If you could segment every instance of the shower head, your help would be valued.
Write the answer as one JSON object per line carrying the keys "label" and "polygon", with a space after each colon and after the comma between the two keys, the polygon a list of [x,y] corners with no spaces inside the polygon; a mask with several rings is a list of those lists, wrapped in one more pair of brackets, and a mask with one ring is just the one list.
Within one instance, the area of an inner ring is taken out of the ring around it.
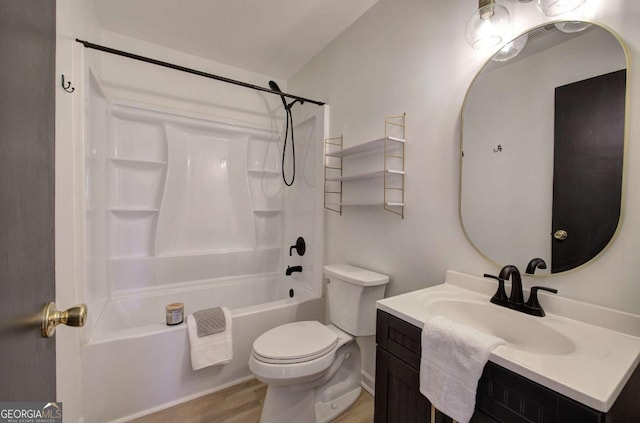
{"label": "shower head", "polygon": [[281,90],[276,82],[272,80],[269,81],[269,87],[272,89],[270,90],[281,92]]}
{"label": "shower head", "polygon": [[[297,99],[287,105],[286,99],[278,85],[275,81],[271,80],[270,79],[269,84],[270,89],[274,92],[280,93],[281,100],[286,113],[286,126],[284,138],[284,144],[282,152],[282,165],[281,170],[283,180],[286,186],[291,186],[295,179],[295,151],[293,118],[291,110],[292,106],[299,100]],[[289,127],[291,130],[291,151],[293,175],[291,180],[289,183],[285,176],[285,156],[287,148],[287,136],[289,132]]]}
{"label": "shower head", "polygon": [[[272,91],[282,92],[278,85],[275,81],[271,80],[269,82],[269,86]],[[287,105],[285,97],[282,95],[280,96],[285,110],[288,110],[290,106],[288,105]]]}

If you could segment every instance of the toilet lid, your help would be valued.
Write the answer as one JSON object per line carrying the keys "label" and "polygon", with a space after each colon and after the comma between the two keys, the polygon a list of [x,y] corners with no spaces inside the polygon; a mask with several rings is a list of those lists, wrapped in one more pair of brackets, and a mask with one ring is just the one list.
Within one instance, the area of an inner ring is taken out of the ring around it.
{"label": "toilet lid", "polygon": [[326,354],[337,345],[338,337],[336,333],[317,321],[303,321],[286,324],[267,331],[255,340],[253,347],[254,356],[262,361],[277,363],[292,363],[308,361],[322,356]]}

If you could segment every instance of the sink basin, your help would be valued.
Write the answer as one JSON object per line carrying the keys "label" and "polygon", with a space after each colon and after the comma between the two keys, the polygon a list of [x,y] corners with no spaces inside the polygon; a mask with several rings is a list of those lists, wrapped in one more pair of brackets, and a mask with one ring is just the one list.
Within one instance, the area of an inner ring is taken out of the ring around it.
{"label": "sink basin", "polygon": [[423,327],[428,320],[437,315],[503,339],[506,343],[490,351],[489,360],[494,363],[596,410],[608,412],[640,361],[640,315],[633,315],[552,295],[543,299],[543,306],[548,310],[545,317],[532,316],[490,303],[490,298],[495,292],[495,283],[484,278],[447,270],[445,282],[441,284],[377,301],[377,308],[419,328]]}
{"label": "sink basin", "polygon": [[430,300],[426,306],[428,311],[433,316],[438,315],[446,317],[455,322],[469,326],[502,339],[512,348],[538,354],[548,354],[563,355],[573,353],[576,349],[576,345],[563,334],[541,322],[538,318],[526,315],[519,312],[489,303],[481,303],[472,301],[450,300]]}

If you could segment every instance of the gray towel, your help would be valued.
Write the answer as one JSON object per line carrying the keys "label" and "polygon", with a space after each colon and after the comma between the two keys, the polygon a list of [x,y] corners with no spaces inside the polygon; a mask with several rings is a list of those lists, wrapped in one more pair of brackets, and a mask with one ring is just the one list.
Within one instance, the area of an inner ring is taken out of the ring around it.
{"label": "gray towel", "polygon": [[223,310],[219,306],[214,308],[206,309],[194,312],[193,315],[195,319],[197,328],[197,336],[202,337],[214,334],[226,330],[226,322]]}

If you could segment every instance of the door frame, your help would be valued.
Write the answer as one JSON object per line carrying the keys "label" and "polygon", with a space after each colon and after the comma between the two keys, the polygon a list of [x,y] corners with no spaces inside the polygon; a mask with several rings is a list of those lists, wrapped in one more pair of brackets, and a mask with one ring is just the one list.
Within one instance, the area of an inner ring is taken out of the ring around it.
{"label": "door frame", "polygon": [[[77,13],[74,8],[79,7],[77,3],[69,0],[56,0],[56,40],[55,135],[56,139],[55,152],[55,297],[59,309],[65,309],[79,303],[85,302],[84,277],[85,272],[84,257],[84,203],[83,198],[84,172],[83,124],[84,116],[84,91],[83,50],[75,41],[75,29]],[[56,331],[56,364],[57,384],[56,388],[57,400],[63,402],[64,422],[81,422],[83,399],[81,381],[81,335],[84,328],[59,327]],[[61,85],[62,74],[75,90],[71,93],[66,92]]]}

